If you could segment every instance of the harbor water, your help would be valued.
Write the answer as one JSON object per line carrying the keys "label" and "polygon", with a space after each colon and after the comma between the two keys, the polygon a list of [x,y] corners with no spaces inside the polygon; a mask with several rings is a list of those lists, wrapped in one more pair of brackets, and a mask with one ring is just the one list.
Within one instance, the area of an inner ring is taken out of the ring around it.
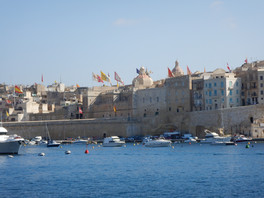
{"label": "harbor water", "polygon": [[[246,144],[239,144],[236,146],[219,146],[195,144],[172,144],[172,147],[158,148],[146,148],[140,144],[139,145],[130,143],[124,147],[116,148],[103,147],[99,145],[88,145],[89,154],[85,154],[86,145],[63,145],[57,148],[48,148],[44,145],[34,146],[22,146],[19,153],[12,158],[7,155],[0,155],[0,197],[13,197],[226,197],[264,197],[264,143],[251,143],[249,148],[245,148]],[[70,150],[72,154],[66,155],[65,150]],[[46,156],[39,156],[38,154],[44,152]]]}

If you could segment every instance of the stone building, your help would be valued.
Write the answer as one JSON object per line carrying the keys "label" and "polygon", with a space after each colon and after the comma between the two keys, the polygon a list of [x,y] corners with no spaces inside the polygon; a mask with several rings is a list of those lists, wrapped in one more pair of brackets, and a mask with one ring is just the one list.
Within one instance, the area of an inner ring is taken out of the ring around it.
{"label": "stone building", "polygon": [[234,72],[236,76],[241,78],[241,105],[243,106],[247,105],[260,104],[264,104],[264,61],[254,61],[256,62],[242,64],[244,65],[235,69]]}
{"label": "stone building", "polygon": [[204,90],[205,106],[205,110],[215,110],[219,109],[236,107],[240,106],[240,101],[241,83],[241,79],[236,77],[234,73],[228,73],[224,71],[226,70],[220,69],[216,69],[211,75],[209,79],[204,80]]}

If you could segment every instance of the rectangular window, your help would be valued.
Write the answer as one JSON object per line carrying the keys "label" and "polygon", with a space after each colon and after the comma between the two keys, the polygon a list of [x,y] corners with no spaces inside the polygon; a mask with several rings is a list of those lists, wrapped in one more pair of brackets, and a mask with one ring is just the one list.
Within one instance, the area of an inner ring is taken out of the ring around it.
{"label": "rectangular window", "polygon": [[263,80],[263,76],[260,76],[260,80]]}
{"label": "rectangular window", "polygon": [[234,102],[233,101],[231,97],[230,99],[230,103]]}
{"label": "rectangular window", "polygon": [[260,87],[263,87],[263,83],[262,84],[261,82]]}
{"label": "rectangular window", "polygon": [[214,96],[217,96],[217,90],[214,90]]}
{"label": "rectangular window", "polygon": [[152,103],[152,97],[150,97],[150,103]]}
{"label": "rectangular window", "polygon": [[218,86],[217,85],[216,81],[214,84],[214,87]]}
{"label": "rectangular window", "polygon": [[232,90],[230,90],[230,97],[232,94]]}
{"label": "rectangular window", "polygon": [[239,93],[239,91],[237,89],[236,92],[237,96]]}
{"label": "rectangular window", "polygon": [[221,90],[221,95],[224,96],[224,90]]}
{"label": "rectangular window", "polygon": [[261,90],[261,95],[263,95],[263,90]]}
{"label": "rectangular window", "polygon": [[212,94],[211,90],[210,92],[209,90],[209,96],[213,95]]}
{"label": "rectangular window", "polygon": [[221,88],[224,88],[224,83],[225,82],[221,81]]}
{"label": "rectangular window", "polygon": [[211,83],[209,83],[209,88],[211,88]]}
{"label": "rectangular window", "polygon": [[157,97],[157,102],[159,102],[159,97]]}

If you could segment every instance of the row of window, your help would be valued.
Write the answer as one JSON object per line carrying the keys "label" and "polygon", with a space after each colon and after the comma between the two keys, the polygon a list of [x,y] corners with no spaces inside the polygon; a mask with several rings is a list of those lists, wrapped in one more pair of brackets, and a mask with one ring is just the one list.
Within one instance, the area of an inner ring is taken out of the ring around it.
{"label": "row of window", "polygon": [[[152,103],[152,97],[150,97],[149,100],[150,103]],[[159,97],[156,97],[156,102],[159,102]],[[144,99],[143,97],[142,102],[145,103],[145,98]]]}
{"label": "row of window", "polygon": [[[215,83],[205,83],[205,87],[208,88],[212,88],[212,84],[214,87],[217,87],[217,82],[213,82]],[[224,88],[224,83],[225,82],[221,81],[220,86],[222,88]],[[233,82],[231,81],[229,81],[229,87],[232,87],[233,86]],[[235,84],[238,88],[239,84],[237,81]]]}
{"label": "row of window", "polygon": [[[206,90],[206,95],[212,96],[212,91],[208,91],[208,93]],[[218,94],[217,90],[214,90],[213,92],[213,96],[217,96],[217,92]],[[225,92],[224,90],[221,90],[221,96],[224,96]],[[230,90],[229,93],[230,96],[234,95],[233,94],[233,90]],[[238,95],[239,94],[239,90],[236,90],[236,94]]]}
{"label": "row of window", "polygon": [[[206,99],[206,104],[212,104],[212,99]],[[229,103],[233,103],[233,98],[229,98]],[[222,98],[221,101],[223,104],[225,102],[225,98]],[[236,101],[238,104],[240,100],[239,99],[238,97],[236,100]]]}

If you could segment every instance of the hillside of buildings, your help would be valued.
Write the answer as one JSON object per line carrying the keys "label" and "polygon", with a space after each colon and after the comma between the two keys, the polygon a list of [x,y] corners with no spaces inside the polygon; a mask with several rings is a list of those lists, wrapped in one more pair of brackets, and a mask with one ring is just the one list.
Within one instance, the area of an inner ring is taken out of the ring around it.
{"label": "hillside of buildings", "polygon": [[[198,117],[193,116],[200,112],[204,116],[209,115],[213,112],[226,112],[234,108],[237,112],[247,106],[256,106],[264,104],[264,61],[257,61],[244,64],[232,71],[226,71],[220,68],[210,72],[199,72],[184,74],[184,73],[177,60],[173,69],[168,71],[168,77],[157,81],[153,81],[149,73],[142,67],[130,85],[90,87],[83,87],[75,86],[67,87],[62,83],[55,83],[46,87],[42,84],[35,84],[31,86],[0,84],[0,107],[2,114],[2,122],[9,122],[35,121],[48,120],[100,119],[117,119],[129,121],[136,121],[142,124],[141,131],[147,126],[146,130],[150,130],[154,133],[165,131],[173,131],[177,130],[185,133],[192,132],[199,135],[199,123],[191,131],[190,126]],[[254,131],[258,130],[254,136],[260,137],[264,137],[262,127],[262,111],[253,116],[249,109],[248,121],[237,124],[235,129],[231,122],[229,129],[223,129],[222,133],[231,133],[242,132],[252,136]],[[223,119],[219,118],[221,120],[214,130],[220,130],[220,128],[225,128]],[[251,129],[253,124],[259,129]],[[203,125],[202,128],[207,127]]]}

